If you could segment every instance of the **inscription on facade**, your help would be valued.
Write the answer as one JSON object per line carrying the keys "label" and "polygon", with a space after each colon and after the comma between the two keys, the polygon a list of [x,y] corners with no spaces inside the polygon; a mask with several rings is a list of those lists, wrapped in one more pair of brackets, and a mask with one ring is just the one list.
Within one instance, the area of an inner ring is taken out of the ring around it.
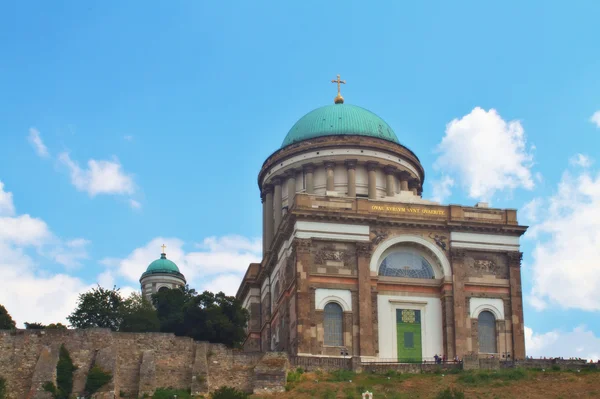
{"label": "inscription on facade", "polygon": [[421,207],[400,206],[382,205],[371,205],[371,212],[383,212],[405,214],[410,214],[430,216],[445,216],[447,211],[440,209],[436,209]]}

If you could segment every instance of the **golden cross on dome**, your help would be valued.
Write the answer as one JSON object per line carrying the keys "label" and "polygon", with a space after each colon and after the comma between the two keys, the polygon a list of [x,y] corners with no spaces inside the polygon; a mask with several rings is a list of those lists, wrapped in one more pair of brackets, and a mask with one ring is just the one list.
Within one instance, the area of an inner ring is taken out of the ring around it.
{"label": "golden cross on dome", "polygon": [[344,101],[344,99],[341,95],[340,89],[340,84],[346,84],[346,81],[340,79],[340,75],[338,73],[337,78],[337,79],[330,81],[333,83],[337,83],[337,88],[338,92],[336,98],[335,96],[334,102],[337,104],[343,103]]}
{"label": "golden cross on dome", "polygon": [[166,246],[164,243],[161,247],[162,249],[162,253],[165,253]]}

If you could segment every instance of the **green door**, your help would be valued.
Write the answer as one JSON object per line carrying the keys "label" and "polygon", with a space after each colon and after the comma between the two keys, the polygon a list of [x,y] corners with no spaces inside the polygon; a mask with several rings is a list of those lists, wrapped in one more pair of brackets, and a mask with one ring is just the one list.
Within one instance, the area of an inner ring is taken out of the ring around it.
{"label": "green door", "polygon": [[404,309],[397,309],[396,313],[397,337],[397,348],[398,360],[402,362],[422,362],[421,323],[421,317],[420,310]]}

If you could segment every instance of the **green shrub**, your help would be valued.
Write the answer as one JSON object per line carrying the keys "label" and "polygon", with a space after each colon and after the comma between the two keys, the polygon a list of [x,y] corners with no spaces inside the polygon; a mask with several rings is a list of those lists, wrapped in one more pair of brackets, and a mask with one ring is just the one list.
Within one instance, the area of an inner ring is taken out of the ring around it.
{"label": "green shrub", "polygon": [[211,399],[248,399],[249,394],[230,387],[222,387],[215,391],[210,395]]}
{"label": "green shrub", "polygon": [[345,381],[346,382],[353,380],[355,378],[355,374],[353,371],[349,370],[337,370],[330,373],[330,377],[329,381],[341,382]]}
{"label": "green shrub", "polygon": [[7,395],[7,391],[6,380],[2,377],[0,375],[0,399],[6,399]]}
{"label": "green shrub", "polygon": [[561,370],[559,365],[552,365],[551,370],[554,371],[559,371]]}
{"label": "green shrub", "polygon": [[439,392],[438,393],[435,397],[437,399],[464,399],[465,397],[464,393],[461,391],[457,389],[452,388],[446,388],[446,389]]}
{"label": "green shrub", "polygon": [[155,399],[173,399],[174,395],[177,395],[177,399],[192,399],[191,395],[188,391],[162,388],[157,388],[152,398]]}
{"label": "green shrub", "polygon": [[73,364],[68,351],[62,344],[59,353],[59,359],[57,365],[57,382],[56,386],[51,382],[44,383],[43,388],[45,391],[52,394],[53,399],[68,399],[72,391],[73,383],[73,372],[78,368]]}
{"label": "green shrub", "polygon": [[95,366],[90,369],[86,380],[85,389],[86,395],[90,396],[107,383],[113,378],[110,372],[106,372],[99,367]]}

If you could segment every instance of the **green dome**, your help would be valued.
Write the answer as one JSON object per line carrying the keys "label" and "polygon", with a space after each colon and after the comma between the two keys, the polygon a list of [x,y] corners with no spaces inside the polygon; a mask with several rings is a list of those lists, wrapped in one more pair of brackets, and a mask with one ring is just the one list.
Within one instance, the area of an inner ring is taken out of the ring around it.
{"label": "green dome", "polygon": [[285,138],[281,147],[285,147],[292,144],[313,138],[332,135],[356,135],[373,137],[387,140],[399,144],[398,138],[392,129],[383,119],[371,112],[363,108],[357,106],[346,104],[334,104],[318,108],[301,117],[290,130]]}
{"label": "green dome", "polygon": [[159,273],[180,274],[180,272],[176,264],[170,260],[166,259],[166,254],[162,253],[161,258],[154,261],[149,265],[144,275],[149,274]]}

